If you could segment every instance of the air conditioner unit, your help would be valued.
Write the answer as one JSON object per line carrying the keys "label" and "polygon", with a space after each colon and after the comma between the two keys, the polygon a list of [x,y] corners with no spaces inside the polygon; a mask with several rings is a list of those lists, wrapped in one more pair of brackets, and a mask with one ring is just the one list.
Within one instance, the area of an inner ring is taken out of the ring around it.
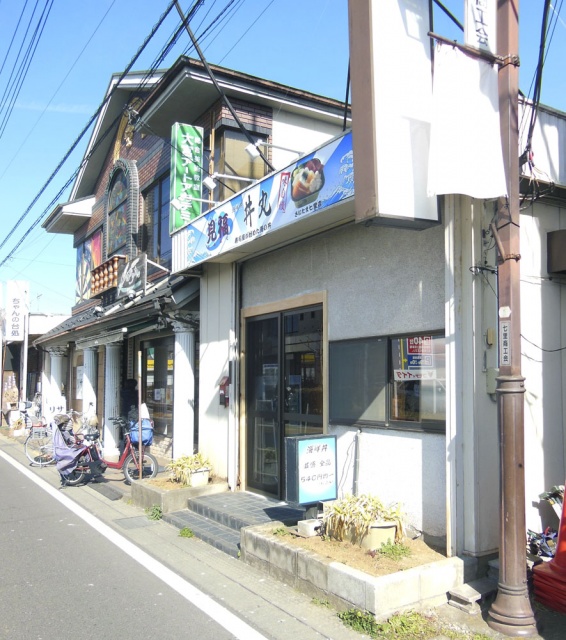
{"label": "air conditioner unit", "polygon": [[547,232],[547,272],[550,274],[566,274],[566,230],[557,230],[559,231]]}

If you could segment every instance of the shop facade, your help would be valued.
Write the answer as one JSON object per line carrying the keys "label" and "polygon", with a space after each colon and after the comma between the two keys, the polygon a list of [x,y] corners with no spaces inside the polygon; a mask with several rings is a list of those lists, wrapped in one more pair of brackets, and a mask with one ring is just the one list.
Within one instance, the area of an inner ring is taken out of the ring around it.
{"label": "shop facade", "polygon": [[[212,89],[201,63],[182,58],[141,97],[130,82],[121,91],[140,99],[105,147],[97,147],[100,132],[91,141],[92,159],[73,190],[73,200],[55,210],[44,226],[52,232],[72,233],[77,253],[77,303],[72,317],[37,341],[47,354],[43,373],[53,406],[64,385],[69,406],[83,411],[92,405],[103,427],[106,447],[115,448],[118,435],[112,431],[110,417],[122,412],[121,391],[129,378],[137,380],[156,427],[156,448],[169,458],[199,450],[211,460],[215,475],[227,480],[231,490],[248,490],[279,499],[286,497],[286,438],[325,435],[336,437],[337,461],[335,481],[339,493],[373,493],[385,502],[400,502],[411,526],[445,546],[450,554],[488,555],[496,552],[499,542],[499,446],[494,382],[499,361],[495,272],[498,258],[490,231],[494,202],[457,195],[425,198],[421,207],[414,207],[416,186],[423,187],[420,163],[391,163],[386,178],[393,215],[359,216],[354,197],[364,184],[357,165],[355,185],[352,131],[344,130],[340,103],[215,67],[241,118],[257,140],[265,143],[271,167],[246,155],[248,141]],[[566,418],[562,404],[566,365],[562,355],[526,353],[527,518],[530,527],[538,530],[547,517],[533,503],[549,484],[562,484],[564,474]],[[563,191],[558,189],[524,213],[525,275],[546,286],[542,297],[523,281],[524,313],[533,343],[549,349],[560,343],[563,311],[562,289],[554,284],[565,270],[547,270],[547,233],[563,230]],[[182,124],[203,142],[190,198],[173,190],[172,133]],[[557,141],[565,125],[563,116],[549,111],[537,128],[547,155],[541,152],[539,162],[557,186],[566,184]],[[145,266],[122,293],[113,277],[140,259]],[[112,97],[98,132],[124,102],[123,93]],[[424,69],[430,74],[430,48],[423,45]],[[216,184],[203,185],[205,177],[214,177]]]}
{"label": "shop facade", "polygon": [[[97,415],[103,431],[105,452],[116,454],[120,438],[110,418],[127,414],[139,400],[147,405],[155,430],[153,451],[168,459],[195,452],[200,446],[199,409],[207,394],[199,394],[199,354],[202,327],[200,317],[202,273],[187,273],[174,267],[180,256],[174,231],[186,226],[186,215],[199,215],[233,193],[298,154],[301,148],[330,138],[339,131],[344,116],[340,103],[214,66],[214,73],[226,84],[239,119],[245,121],[257,144],[267,145],[263,158],[252,158],[244,149],[249,143],[219,95],[210,89],[210,80],[202,63],[182,57],[166,74],[159,72],[149,80],[141,74],[131,74],[122,82],[112,78],[107,94],[107,109],[102,113],[86,153],[90,159],[74,185],[69,202],[57,206],[43,225],[48,232],[71,234],[77,253],[76,303],[69,319],[35,341],[45,354],[43,374],[45,384],[44,413],[49,414],[66,408]],[[193,106],[184,99],[191,94],[200,96]],[[220,307],[212,323],[224,322]],[[193,163],[189,174],[187,160],[189,147]],[[186,104],[183,114],[170,105]],[[225,464],[218,465],[217,473],[225,476]],[[217,181],[211,185],[203,185],[207,176]],[[299,151],[290,151],[297,143]]]}

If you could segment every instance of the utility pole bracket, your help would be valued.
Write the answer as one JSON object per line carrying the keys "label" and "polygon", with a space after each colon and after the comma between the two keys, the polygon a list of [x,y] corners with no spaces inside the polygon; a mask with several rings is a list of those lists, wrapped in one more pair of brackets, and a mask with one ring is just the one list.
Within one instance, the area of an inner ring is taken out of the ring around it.
{"label": "utility pole bracket", "polygon": [[521,255],[518,253],[514,253],[506,254],[500,237],[497,229],[494,223],[490,223],[490,228],[498,249],[498,262],[503,263],[509,260],[513,260],[518,261],[521,259]]}

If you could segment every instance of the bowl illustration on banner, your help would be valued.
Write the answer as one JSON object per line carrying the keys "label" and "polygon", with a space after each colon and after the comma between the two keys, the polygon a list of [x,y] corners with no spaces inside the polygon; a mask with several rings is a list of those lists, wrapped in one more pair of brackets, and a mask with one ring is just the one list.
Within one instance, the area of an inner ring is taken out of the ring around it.
{"label": "bowl illustration on banner", "polygon": [[295,168],[292,175],[292,199],[297,207],[304,206],[316,200],[320,191],[324,185],[324,180],[323,165],[318,158],[313,158]]}

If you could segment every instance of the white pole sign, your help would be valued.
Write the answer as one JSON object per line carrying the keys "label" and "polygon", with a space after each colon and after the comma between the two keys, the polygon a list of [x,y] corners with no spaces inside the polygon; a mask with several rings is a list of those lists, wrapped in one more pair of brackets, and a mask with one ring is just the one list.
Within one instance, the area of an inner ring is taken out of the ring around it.
{"label": "white pole sign", "polygon": [[9,342],[16,342],[24,340],[25,326],[24,320],[27,313],[28,283],[23,281],[7,281],[7,288],[6,313],[6,334],[5,339]]}

